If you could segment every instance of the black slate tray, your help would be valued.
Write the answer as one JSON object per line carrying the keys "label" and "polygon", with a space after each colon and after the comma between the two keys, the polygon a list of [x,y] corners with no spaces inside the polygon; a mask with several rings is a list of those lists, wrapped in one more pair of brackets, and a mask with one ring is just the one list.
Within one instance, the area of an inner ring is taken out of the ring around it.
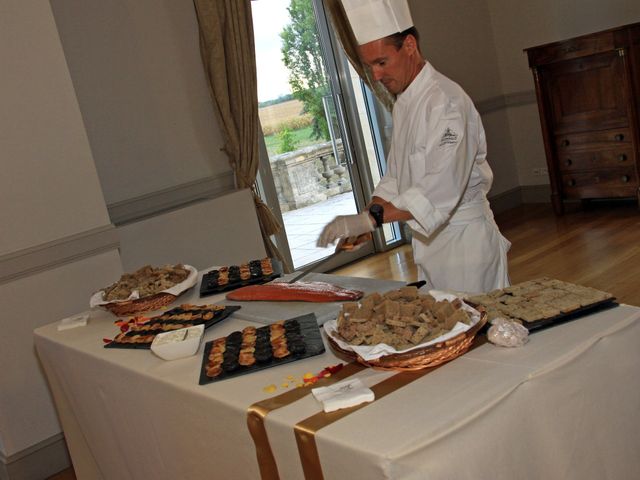
{"label": "black slate tray", "polygon": [[[204,328],[206,329],[220,322],[225,319],[233,313],[241,308],[240,306],[224,306],[226,307],[222,310],[217,311],[212,319],[206,321],[198,320],[191,322],[186,322],[182,321],[179,323],[189,323],[189,326],[195,326],[200,324],[204,324]],[[140,343],[120,343],[113,341],[104,345],[105,348],[142,349],[149,350],[152,342]],[[177,321],[167,320],[159,322],[162,323],[169,324],[179,322]],[[163,330],[157,330],[153,331],[149,331],[149,333],[156,334],[163,333]],[[163,312],[164,315],[178,309],[179,307]],[[132,332],[130,333],[134,334],[136,333]]]}
{"label": "black slate tray", "polygon": [[[207,342],[204,349],[202,360],[199,383],[201,385],[224,380],[262,370],[283,364],[292,362],[317,355],[325,352],[325,348],[315,314],[311,313],[306,315],[293,318],[288,320],[297,320],[300,325],[301,334],[303,335],[306,348],[305,352],[297,355],[291,354],[288,356],[280,359],[274,358],[270,361],[262,364],[256,364],[249,366],[239,366],[238,369],[232,372],[223,372],[218,376],[212,378],[206,375],[206,369],[209,356],[214,340]],[[256,329],[268,329],[269,325],[258,327]]]}
{"label": "black slate tray", "polygon": [[202,297],[219,293],[236,289],[245,286],[255,284],[261,284],[266,283],[283,275],[283,267],[281,262],[276,259],[271,259],[271,261],[273,272],[271,275],[266,275],[252,276],[251,278],[237,282],[230,283],[220,286],[214,281],[212,273],[217,269],[212,270],[203,274],[199,290],[200,297]]}
{"label": "black slate tray", "polygon": [[615,307],[619,305],[614,297],[581,307],[575,310],[552,317],[531,322],[522,322],[525,327],[531,332],[537,330],[547,328],[580,318],[593,313]]}

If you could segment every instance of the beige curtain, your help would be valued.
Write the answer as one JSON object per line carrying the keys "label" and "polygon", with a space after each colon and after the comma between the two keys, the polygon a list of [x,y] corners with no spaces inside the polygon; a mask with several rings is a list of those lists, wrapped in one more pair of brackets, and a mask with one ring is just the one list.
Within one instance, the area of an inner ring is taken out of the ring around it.
{"label": "beige curtain", "polygon": [[337,36],[350,62],[358,74],[381,102],[391,112],[395,100],[394,96],[387,91],[381,83],[373,80],[369,70],[360,60],[358,54],[358,45],[342,4],[341,0],[324,0],[325,5]]}
{"label": "beige curtain", "polygon": [[[201,56],[209,82],[212,97],[226,140],[224,148],[234,173],[237,188],[248,188],[252,190],[258,218],[266,251],[269,256],[283,260],[282,255],[271,240],[270,236],[281,231],[282,227],[268,207],[259,197],[256,187],[256,177],[259,165],[258,138],[260,126],[258,112],[256,64],[250,0],[194,0],[199,27]],[[285,264],[285,270],[290,272],[290,267]]]}

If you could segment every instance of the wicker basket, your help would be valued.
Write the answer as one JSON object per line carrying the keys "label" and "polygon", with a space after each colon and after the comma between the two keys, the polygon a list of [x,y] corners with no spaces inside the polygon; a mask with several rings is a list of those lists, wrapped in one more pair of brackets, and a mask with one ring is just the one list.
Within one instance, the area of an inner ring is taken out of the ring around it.
{"label": "wicker basket", "polygon": [[376,359],[367,361],[352,351],[348,351],[341,348],[334,339],[328,336],[331,347],[339,354],[367,366],[381,370],[410,371],[433,367],[452,360],[465,353],[473,342],[476,335],[487,322],[487,314],[482,310],[480,320],[468,330],[448,340],[417,349],[402,353],[386,355]]}
{"label": "wicker basket", "polygon": [[173,302],[178,296],[167,293],[159,293],[151,296],[139,299],[103,304],[102,306],[117,316],[135,315],[144,312],[156,310]]}

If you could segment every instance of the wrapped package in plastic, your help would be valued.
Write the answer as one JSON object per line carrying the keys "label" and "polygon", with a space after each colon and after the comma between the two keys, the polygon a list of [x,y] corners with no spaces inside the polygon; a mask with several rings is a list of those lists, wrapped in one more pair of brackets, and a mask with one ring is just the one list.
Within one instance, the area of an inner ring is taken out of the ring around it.
{"label": "wrapped package in plastic", "polygon": [[489,341],[496,345],[508,347],[516,347],[524,345],[528,340],[529,331],[523,325],[513,321],[502,318],[496,318],[491,321],[492,326],[489,329],[487,335]]}

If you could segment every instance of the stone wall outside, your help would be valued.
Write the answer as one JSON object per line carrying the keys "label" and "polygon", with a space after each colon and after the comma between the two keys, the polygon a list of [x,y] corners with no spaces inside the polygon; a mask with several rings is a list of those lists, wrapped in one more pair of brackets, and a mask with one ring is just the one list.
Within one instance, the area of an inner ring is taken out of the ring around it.
{"label": "stone wall outside", "polygon": [[289,211],[321,202],[333,196],[352,190],[349,172],[345,165],[343,148],[341,142],[337,142],[336,148],[339,161],[336,163],[332,142],[326,142],[306,147],[292,152],[276,155],[269,158],[280,205],[283,212]]}

